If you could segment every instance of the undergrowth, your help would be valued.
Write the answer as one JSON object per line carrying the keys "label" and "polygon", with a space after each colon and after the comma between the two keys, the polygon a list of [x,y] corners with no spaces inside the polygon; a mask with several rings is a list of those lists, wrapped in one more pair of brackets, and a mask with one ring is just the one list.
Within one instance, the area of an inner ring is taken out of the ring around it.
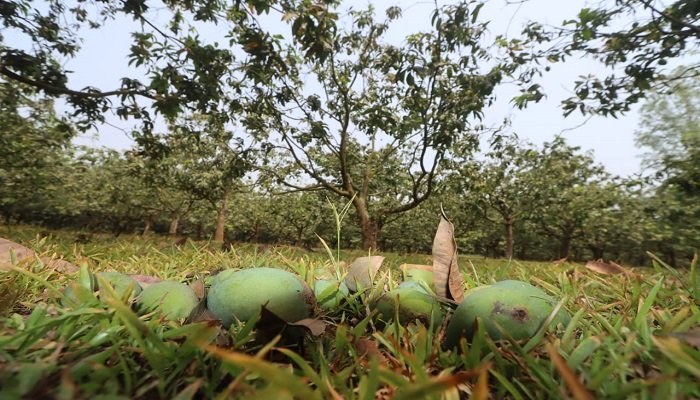
{"label": "undergrowth", "polygon": [[[307,335],[300,341],[288,341],[285,335],[275,335],[268,341],[258,341],[255,320],[223,330],[214,320],[182,325],[154,314],[138,315],[115,293],[107,293],[104,301],[89,296],[73,308],[61,306],[61,289],[74,278],[45,268],[37,259],[26,259],[10,270],[0,270],[0,398],[154,398],[191,399],[195,398],[318,399],[511,398],[515,399],[552,398],[700,398],[700,339],[699,282],[695,259],[692,270],[673,270],[655,258],[653,269],[636,270],[634,277],[600,275],[574,263],[552,264],[460,257],[459,264],[469,287],[516,279],[531,283],[563,302],[573,320],[564,331],[540,331],[530,340],[495,342],[479,329],[470,344],[463,340],[459,349],[446,349],[441,345],[445,327],[415,324],[375,326],[363,293],[316,317],[327,324],[325,332],[317,336]],[[310,251],[291,247],[267,248],[247,244],[227,252],[210,243],[189,241],[180,247],[160,238],[121,237],[117,238],[94,236],[76,243],[77,233],[61,232],[42,237],[30,228],[15,228],[0,235],[41,252],[41,256],[60,256],[77,265],[87,265],[93,272],[109,270],[154,276],[188,283],[219,269],[271,266],[296,272],[308,281],[323,273],[333,276],[335,267],[367,253]],[[431,264],[429,256],[384,254],[387,258],[380,272],[380,287],[392,285],[401,275],[398,266],[403,263]]]}

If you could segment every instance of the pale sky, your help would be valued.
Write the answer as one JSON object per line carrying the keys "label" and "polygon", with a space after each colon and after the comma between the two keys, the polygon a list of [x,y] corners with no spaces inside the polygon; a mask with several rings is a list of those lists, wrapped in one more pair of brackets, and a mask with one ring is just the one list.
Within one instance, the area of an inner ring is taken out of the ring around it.
{"label": "pale sky", "polygon": [[[617,119],[600,117],[594,117],[581,126],[585,119],[575,113],[564,119],[560,105],[561,100],[570,97],[576,76],[603,71],[597,63],[573,59],[564,64],[554,66],[549,74],[544,76],[540,83],[547,95],[546,99],[523,110],[514,109],[509,102],[512,95],[506,88],[499,93],[496,106],[487,112],[487,120],[496,123],[508,115],[512,120],[512,130],[521,138],[539,144],[551,140],[557,135],[563,135],[571,145],[579,146],[584,150],[592,149],[596,160],[605,166],[610,173],[625,176],[640,172],[640,155],[644,151],[634,146],[634,132],[637,127],[639,106],[631,112]],[[81,88],[87,85],[94,85],[105,91],[119,87],[119,78],[128,74],[126,56],[131,43],[129,33],[136,26],[128,21],[118,21],[101,30],[90,31],[77,58],[68,62],[67,67],[75,72],[68,83],[71,88]],[[502,0],[491,0],[482,12],[482,16],[491,18],[490,28],[493,35],[506,33],[511,37],[518,36],[522,21],[529,18],[558,26],[564,19],[572,19],[587,2],[578,0],[531,0],[520,5],[508,5]],[[429,27],[433,3],[428,1],[402,1],[382,2],[375,0],[375,4],[397,5],[405,7],[404,17],[394,34],[398,37]],[[101,128],[99,139],[92,139],[93,133],[84,134],[76,141],[81,144],[102,145],[123,150],[131,146],[131,140],[120,130],[106,126]],[[111,123],[127,132],[136,123],[108,118]],[[281,29],[288,30],[288,26],[281,22]]]}

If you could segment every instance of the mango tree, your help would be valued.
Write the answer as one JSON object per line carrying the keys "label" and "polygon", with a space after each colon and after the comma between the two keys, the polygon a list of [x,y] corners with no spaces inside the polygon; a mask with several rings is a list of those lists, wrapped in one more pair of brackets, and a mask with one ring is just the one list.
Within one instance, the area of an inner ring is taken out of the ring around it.
{"label": "mango tree", "polygon": [[[438,7],[431,11],[432,30],[409,34],[401,45],[389,44],[388,33],[392,25],[403,23],[398,6],[386,9],[386,19],[379,21],[372,8],[364,11],[350,10],[347,18],[332,34],[323,56],[309,60],[304,45],[296,42],[283,49],[289,72],[267,88],[268,98],[275,98],[274,106],[265,107],[266,119],[255,132],[258,137],[266,139],[270,150],[283,154],[290,163],[267,167],[267,173],[276,173],[280,182],[295,190],[324,190],[352,202],[360,221],[363,249],[377,250],[379,235],[389,218],[415,208],[433,194],[444,162],[456,146],[468,153],[477,147],[484,109],[494,101],[494,89],[503,82],[527,83],[533,75],[521,67],[530,60],[527,42],[498,38],[495,45],[488,45],[486,22],[479,19],[480,3],[461,2],[454,5]],[[524,87],[518,101],[520,105],[540,98],[539,86]],[[292,28],[305,31],[314,27],[303,22],[296,22]]]}
{"label": "mango tree", "polygon": [[[47,96],[64,99],[78,128],[86,130],[104,121],[107,111],[114,111],[120,118],[133,118],[141,122],[141,132],[152,133],[158,114],[171,120],[184,112],[220,115],[233,122],[240,107],[240,92],[251,85],[288,72],[284,61],[277,56],[278,37],[269,33],[270,20],[262,21],[269,14],[290,23],[313,25],[313,29],[293,30],[292,34],[307,58],[321,58],[327,54],[327,34],[334,29],[334,13],[327,9],[334,1],[317,2],[305,0],[265,0],[252,2],[174,1],[157,2],[150,0],[71,2],[63,0],[20,0],[3,3],[0,22],[4,28],[0,42],[0,75],[4,81],[20,83]],[[69,60],[83,56],[81,49],[82,37],[89,30],[103,30],[114,34],[113,26],[125,27],[133,24],[133,32],[122,33],[131,44],[123,76],[108,77],[122,82],[117,88],[101,89],[102,82],[93,82],[82,88],[73,83]],[[222,32],[212,36],[211,31]]]}

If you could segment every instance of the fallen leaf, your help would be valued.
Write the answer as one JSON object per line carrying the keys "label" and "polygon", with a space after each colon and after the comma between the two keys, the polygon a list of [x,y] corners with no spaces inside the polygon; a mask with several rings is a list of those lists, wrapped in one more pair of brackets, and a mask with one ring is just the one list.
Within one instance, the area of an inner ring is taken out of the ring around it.
{"label": "fallen leaf", "polygon": [[189,285],[190,287],[200,300],[204,299],[206,294],[205,291],[205,287],[204,280],[202,276],[199,276],[198,279],[193,282]]}
{"label": "fallen leaf", "polygon": [[694,328],[696,329],[691,329],[684,332],[678,332],[670,333],[669,336],[674,337],[691,346],[700,348],[700,328]]}
{"label": "fallen leaf", "polygon": [[164,281],[163,280],[163,279],[152,276],[137,274],[126,274],[129,276],[137,282],[139,283],[142,288],[145,288],[153,284]]}
{"label": "fallen leaf", "polygon": [[325,323],[322,321],[308,318],[292,323],[288,323],[267,308],[263,305],[260,312],[260,317],[255,325],[257,332],[256,341],[261,344],[266,344],[272,340],[278,335],[281,335],[280,345],[300,345],[308,334],[318,335],[325,331]]}
{"label": "fallen leaf", "polygon": [[12,263],[12,256],[11,251],[13,252],[15,257],[15,261],[18,262],[28,257],[36,255],[36,252],[24,246],[4,238],[0,238],[0,262],[8,263]]}
{"label": "fallen leaf", "polygon": [[187,317],[184,322],[184,324],[188,324],[195,323],[203,321],[213,321],[217,319],[210,311],[207,306],[207,301],[206,297],[203,297],[194,308]]}
{"label": "fallen leaf", "polygon": [[371,287],[374,279],[383,262],[385,257],[381,256],[368,256],[357,258],[351,265],[345,278],[345,282],[351,292],[354,292]]}
{"label": "fallen leaf", "polygon": [[354,344],[354,346],[358,352],[358,354],[366,359],[368,359],[372,357],[376,357],[380,364],[385,365],[387,364],[387,358],[383,355],[379,349],[379,343],[375,340],[367,338],[361,337]]}
{"label": "fallen leaf", "polygon": [[47,268],[51,268],[63,273],[70,274],[75,273],[79,271],[79,267],[62,259],[53,259],[46,257],[41,259],[44,264]]}
{"label": "fallen leaf", "polygon": [[613,262],[607,263],[600,261],[588,261],[585,265],[585,267],[595,272],[600,273],[606,275],[615,275],[624,274],[630,277],[636,276],[636,274]]}
{"label": "fallen leaf", "polygon": [[[24,246],[4,238],[0,238],[0,269],[10,269],[6,267],[2,267],[3,264],[6,265],[12,264],[13,253],[16,264],[29,257],[38,257],[38,253]],[[71,274],[79,271],[79,267],[62,259],[53,259],[49,257],[41,258],[42,263],[48,268],[54,269],[59,272]]]}
{"label": "fallen leaf", "polygon": [[454,235],[454,226],[445,215],[444,211],[441,210],[441,218],[435,235],[432,249],[433,261],[433,276],[437,295],[461,302],[463,298],[464,289],[463,284],[463,277],[459,271],[457,263],[457,247]]}
{"label": "fallen leaf", "polygon": [[568,259],[568,257],[565,257],[558,260],[552,261],[552,264],[555,265],[559,265],[567,261]]}
{"label": "fallen leaf", "polygon": [[311,318],[307,318],[296,322],[288,324],[295,326],[301,326],[307,328],[312,335],[318,336],[325,332],[327,325],[324,321],[317,319]]}

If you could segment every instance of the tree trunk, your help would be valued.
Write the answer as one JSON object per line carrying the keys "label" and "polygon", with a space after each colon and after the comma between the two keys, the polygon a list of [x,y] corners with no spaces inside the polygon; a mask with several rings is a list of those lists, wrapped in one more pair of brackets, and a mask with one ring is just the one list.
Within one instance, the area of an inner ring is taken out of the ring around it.
{"label": "tree trunk", "polygon": [[304,226],[301,226],[297,228],[297,236],[295,246],[300,247],[302,247],[303,243],[303,236],[305,228]]}
{"label": "tree trunk", "polygon": [[505,259],[512,259],[514,250],[514,237],[513,230],[514,220],[511,216],[505,220],[506,236],[506,242]]}
{"label": "tree trunk", "polygon": [[146,236],[150,233],[153,222],[153,216],[151,215],[149,215],[146,220],[146,224],[142,232],[142,236]]}
{"label": "tree trunk", "polygon": [[378,241],[378,237],[381,230],[381,223],[377,221],[375,217],[369,217],[369,218],[361,220],[361,227],[363,243],[363,250],[375,252],[379,251]]}
{"label": "tree trunk", "polygon": [[568,234],[564,234],[561,239],[560,247],[560,251],[559,258],[570,258],[571,254],[571,248],[572,236]]}
{"label": "tree trunk", "polygon": [[252,236],[253,243],[258,244],[259,235],[260,227],[260,223],[256,220],[254,224],[253,222],[253,238]]}
{"label": "tree trunk", "polygon": [[227,188],[224,192],[224,195],[221,206],[218,211],[217,216],[216,230],[214,237],[214,241],[223,242],[224,240],[224,235],[225,225],[227,214],[228,206],[231,194],[231,190]]}
{"label": "tree trunk", "polygon": [[378,251],[378,242],[377,240],[380,229],[379,224],[372,218],[362,221],[362,228],[363,250],[366,251],[370,251],[374,252]]}
{"label": "tree trunk", "polygon": [[559,258],[564,258],[571,259],[571,245],[574,237],[575,229],[575,225],[568,223],[560,228],[562,233],[560,244],[560,251]]}
{"label": "tree trunk", "polygon": [[177,236],[177,232],[180,219],[179,214],[178,216],[175,212],[171,215],[171,219],[169,227],[169,236],[173,237]]}
{"label": "tree trunk", "polygon": [[594,260],[603,259],[604,254],[605,246],[599,245],[597,246],[589,246],[589,248],[592,252]]}

